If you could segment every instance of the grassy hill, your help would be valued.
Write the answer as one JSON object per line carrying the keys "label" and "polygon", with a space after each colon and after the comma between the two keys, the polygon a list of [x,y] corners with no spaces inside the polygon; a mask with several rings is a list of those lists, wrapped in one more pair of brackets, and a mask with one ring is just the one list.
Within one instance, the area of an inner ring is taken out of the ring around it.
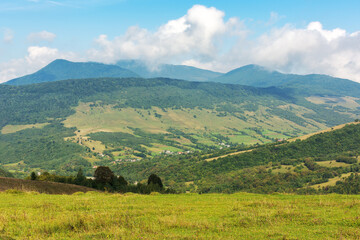
{"label": "grassy hill", "polygon": [[59,59],[52,62],[46,66],[35,73],[11,80],[4,84],[11,85],[23,85],[37,83],[47,82],[70,79],[98,78],[105,77],[140,77],[136,73],[118,66],[92,62],[72,62],[65,60]]}
{"label": "grassy hill", "polygon": [[152,79],[130,78],[97,78],[89,79],[67,80],[20,86],[0,85],[0,158],[4,168],[11,171],[16,176],[28,176],[31,171],[55,171],[59,174],[67,175],[76,173],[79,167],[83,167],[88,175],[92,175],[92,165],[116,165],[120,163],[137,162],[162,154],[186,153],[237,146],[261,144],[306,134],[351,121],[359,116],[359,111],[356,106],[356,99],[345,98],[349,101],[337,106],[335,103],[323,104],[319,98],[307,99],[300,95],[292,95],[289,91],[273,87],[267,88],[258,88],[246,86],[205,82],[192,82],[161,78]]}
{"label": "grassy hill", "polygon": [[[217,151],[210,153],[199,153],[187,156],[160,157],[145,161],[129,164],[120,164],[115,170],[129,179],[142,179],[150,173],[155,172],[164,178],[172,187],[185,189],[189,191],[212,192],[229,192],[244,191],[264,193],[275,192],[313,192],[320,187],[316,184],[329,182],[333,179],[343,180],[342,177],[349,177],[349,173],[358,173],[360,169],[359,161],[360,145],[360,124],[350,124],[339,129],[314,135],[304,140],[299,140],[291,142],[274,143],[256,147],[250,151],[244,151],[239,154],[228,154],[242,149],[236,147],[232,149]],[[331,188],[319,189],[325,192],[329,191],[355,193],[359,192],[358,186],[360,179],[352,177],[342,183],[344,185],[335,185],[335,180]],[[222,155],[226,156],[209,161],[207,160]]]}
{"label": "grassy hill", "polygon": [[281,194],[273,195],[248,194],[244,193],[232,194],[201,194],[164,195],[108,194],[91,192],[91,193],[72,195],[18,194],[0,193],[0,209],[2,220],[0,224],[0,229],[6,229],[0,233],[0,239],[142,239],[268,239],[357,239],[359,235],[359,210],[360,197],[355,195],[349,196],[337,195],[315,196]]}
{"label": "grassy hill", "polygon": [[10,190],[15,190],[27,192],[35,191],[36,192],[50,194],[72,194],[77,192],[81,192],[96,191],[96,190],[87,187],[70,184],[51,182],[41,181],[37,181],[18,179],[6,177],[0,177],[0,192]]}

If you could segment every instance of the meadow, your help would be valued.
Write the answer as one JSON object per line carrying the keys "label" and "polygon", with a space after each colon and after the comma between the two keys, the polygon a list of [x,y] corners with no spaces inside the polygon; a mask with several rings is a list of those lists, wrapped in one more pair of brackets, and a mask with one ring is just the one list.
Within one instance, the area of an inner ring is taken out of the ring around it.
{"label": "meadow", "polygon": [[159,195],[115,194],[92,192],[69,195],[51,195],[19,192],[12,190],[0,194],[0,239],[360,239],[360,195],[285,195],[281,194],[271,195],[265,195],[244,193],[228,194],[201,194]]}

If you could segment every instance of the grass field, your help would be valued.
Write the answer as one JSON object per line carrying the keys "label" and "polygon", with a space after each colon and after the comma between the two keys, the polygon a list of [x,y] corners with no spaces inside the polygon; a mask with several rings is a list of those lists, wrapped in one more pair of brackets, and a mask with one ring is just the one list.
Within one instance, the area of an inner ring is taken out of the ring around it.
{"label": "grass field", "polygon": [[7,134],[12,133],[26,129],[31,128],[42,128],[50,123],[39,123],[41,124],[37,124],[19,125],[7,125],[1,129],[1,134]]}
{"label": "grass field", "polygon": [[173,239],[360,239],[360,196],[334,195],[319,196],[283,195],[261,195],[240,193],[231,195],[217,194],[200,195],[194,194],[170,195],[161,195],[109,194],[89,192],[85,194],[63,195],[51,195],[27,193],[14,194],[8,193],[0,193],[0,239]]}
{"label": "grass field", "polygon": [[[211,109],[163,109],[155,107],[151,109],[138,109],[130,108],[116,109],[109,105],[93,107],[89,107],[91,103],[81,103],[75,108],[76,113],[68,117],[64,122],[66,127],[75,127],[81,131],[77,135],[85,136],[90,133],[103,131],[104,132],[123,132],[132,133],[127,127],[139,128],[147,132],[154,133],[167,133],[167,128],[174,127],[188,133],[193,133],[200,137],[204,132],[218,133],[225,136],[229,136],[232,141],[237,143],[252,144],[263,142],[269,142],[269,140],[249,129],[255,126],[263,129],[264,135],[275,138],[286,137],[278,133],[279,131],[297,135],[295,132],[307,133],[317,131],[325,128],[325,125],[315,123],[306,127],[299,126],[287,120],[267,114],[264,107],[260,107],[256,112],[245,111],[246,120],[242,120],[234,115],[228,114],[225,116],[218,115],[221,113]],[[243,131],[254,137],[249,137],[235,131]],[[205,138],[200,141],[208,144],[213,145],[209,140]],[[305,109],[298,109],[299,113],[305,113]],[[155,117],[160,115],[162,117]]]}

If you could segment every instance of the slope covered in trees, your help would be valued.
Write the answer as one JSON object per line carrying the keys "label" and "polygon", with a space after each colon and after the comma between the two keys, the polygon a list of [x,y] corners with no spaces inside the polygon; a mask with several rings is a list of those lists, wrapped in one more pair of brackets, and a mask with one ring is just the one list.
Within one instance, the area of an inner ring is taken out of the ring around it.
{"label": "slope covered in trees", "polygon": [[350,182],[357,184],[359,178],[353,177],[336,188],[325,185],[320,185],[320,189],[317,184],[323,184],[334,178],[350,173],[358,173],[360,169],[359,161],[360,143],[360,124],[350,124],[341,129],[315,135],[305,140],[301,141],[267,144],[250,151],[217,159],[212,161],[206,161],[209,155],[200,153],[189,156],[169,157],[158,158],[133,164],[122,165],[116,170],[123,173],[126,178],[139,178],[152,172],[156,172],[174,186],[205,192],[228,192],[245,191],[266,193],[271,192],[314,192],[319,189],[324,192],[341,192],[358,193],[354,191],[347,190]]}
{"label": "slope covered in trees", "polygon": [[82,167],[86,173],[90,173],[92,166],[102,164],[119,164],[149,159],[161,152],[189,153],[200,150],[224,148],[244,143],[251,144],[270,142],[280,138],[300,135],[350,121],[356,117],[358,109],[338,108],[330,108],[325,105],[315,104],[289,92],[278,88],[258,88],[246,86],[205,82],[192,82],[161,78],[152,79],[130,78],[101,78],[93,79],[68,80],[21,86],[0,85],[0,148],[1,162],[4,168],[15,170],[21,175],[33,170],[52,170],[64,174],[73,174],[78,167]]}
{"label": "slope covered in trees", "polygon": [[74,79],[94,78],[107,77],[139,77],[139,75],[127,69],[114,65],[105,64],[93,62],[72,62],[65,60],[59,59],[52,62],[46,66],[35,73],[11,80],[4,84],[11,85],[24,85],[36,83],[48,82],[61,80]]}

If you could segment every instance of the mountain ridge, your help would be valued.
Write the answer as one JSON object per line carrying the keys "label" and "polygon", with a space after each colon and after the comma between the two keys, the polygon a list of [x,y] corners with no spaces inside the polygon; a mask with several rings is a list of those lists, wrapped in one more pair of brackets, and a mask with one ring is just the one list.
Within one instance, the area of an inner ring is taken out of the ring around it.
{"label": "mountain ridge", "polygon": [[127,69],[122,68],[119,66],[93,62],[73,62],[62,59],[57,59],[35,73],[31,74],[5,82],[5,84],[10,85],[21,85],[37,83],[56,81],[62,80],[73,79],[93,78],[106,77],[139,77],[139,75]]}

